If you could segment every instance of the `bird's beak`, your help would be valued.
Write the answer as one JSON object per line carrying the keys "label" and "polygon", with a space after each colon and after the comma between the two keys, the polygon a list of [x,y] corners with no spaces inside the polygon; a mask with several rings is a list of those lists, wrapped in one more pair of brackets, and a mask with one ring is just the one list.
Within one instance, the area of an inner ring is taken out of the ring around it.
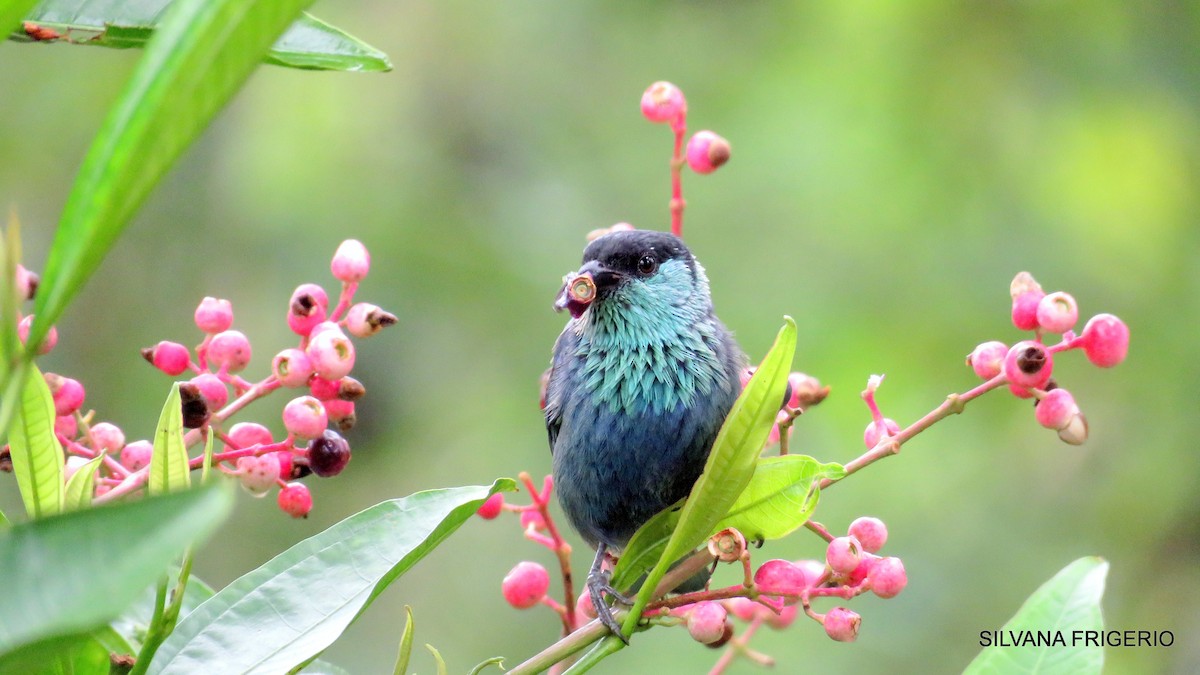
{"label": "bird's beak", "polygon": [[555,310],[560,312],[566,310],[570,312],[573,318],[579,318],[596,299],[601,288],[615,284],[619,275],[597,262],[589,261],[576,272],[569,273],[564,278],[563,285],[554,303]]}

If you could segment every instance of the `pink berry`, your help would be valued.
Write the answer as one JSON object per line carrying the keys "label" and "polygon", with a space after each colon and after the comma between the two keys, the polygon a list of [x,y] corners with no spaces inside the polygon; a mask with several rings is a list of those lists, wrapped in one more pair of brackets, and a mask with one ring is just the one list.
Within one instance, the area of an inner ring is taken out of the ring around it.
{"label": "pink berry", "polygon": [[319,400],[310,396],[302,396],[291,400],[285,406],[282,414],[284,425],[289,433],[301,439],[313,439],[321,436],[325,431],[328,425],[328,418],[325,408]]}
{"label": "pink berry", "polygon": [[308,464],[313,473],[321,477],[331,477],[340,473],[351,459],[351,451],[348,442],[339,434],[331,430],[325,430],[323,434],[311,440],[307,446]]}
{"label": "pink berry", "polygon": [[1002,373],[1004,359],[1010,348],[1002,342],[996,341],[989,341],[978,345],[967,358],[967,363],[981,379],[988,380]]}
{"label": "pink berry", "polygon": [[271,454],[257,456],[244,456],[237,459],[237,469],[242,486],[252,495],[256,497],[262,497],[276,484],[280,477],[280,467],[277,459]]}
{"label": "pink berry", "polygon": [[211,373],[202,373],[190,380],[199,390],[207,402],[209,409],[215,411],[224,408],[228,400],[229,393],[226,384],[218,377]]}
{"label": "pink berry", "polygon": [[290,329],[295,333],[302,336],[308,336],[315,326],[325,321],[328,304],[328,298],[324,289],[315,284],[307,283],[299,286],[295,289],[290,299],[287,320]]}
{"label": "pink berry", "polygon": [[718,602],[706,601],[694,603],[687,615],[687,626],[689,633],[694,640],[703,644],[711,644],[720,640],[724,635],[729,612]]}
{"label": "pink berry", "polygon": [[194,314],[194,320],[196,325],[202,332],[212,335],[228,330],[233,322],[233,311],[230,301],[207,296],[199,304]]}
{"label": "pink berry", "polygon": [[340,431],[345,432],[350,430],[356,424],[357,420],[354,402],[340,399],[333,399],[321,402],[325,408],[329,423],[336,426]]}
{"label": "pink berry", "polygon": [[849,528],[848,533],[860,543],[863,550],[872,553],[878,552],[886,542],[888,535],[887,526],[878,518],[864,516],[853,521]]}
{"label": "pink berry", "polygon": [[364,338],[372,336],[384,328],[393,325],[398,321],[396,316],[383,310],[376,305],[365,303],[357,303],[351,307],[347,314],[346,321],[346,328],[348,332],[356,337]]}
{"label": "pink berry", "polygon": [[190,353],[184,345],[168,341],[162,341],[153,347],[142,349],[140,354],[155,367],[169,376],[176,376],[187,370],[190,365]]}
{"label": "pink berry", "polygon": [[763,605],[748,598],[739,596],[722,601],[729,612],[742,621],[750,622],[758,615],[760,611],[769,612]]}
{"label": "pink berry", "polygon": [[250,342],[244,334],[236,330],[227,330],[213,336],[208,346],[207,356],[211,362],[230,373],[235,373],[244,369],[250,361],[252,352]]}
{"label": "pink berry", "polygon": [[355,350],[352,342],[339,330],[325,330],[311,338],[307,347],[306,352],[312,364],[314,371],[319,377],[329,380],[337,380],[350,373],[355,363]]}
{"label": "pink berry", "polygon": [[760,592],[767,595],[794,596],[786,600],[786,604],[793,604],[798,601],[798,594],[809,586],[810,581],[802,568],[787,560],[775,559],[764,562],[755,573],[754,581]]}
{"label": "pink berry", "polygon": [[[52,325],[36,352],[43,355],[51,352],[57,343],[58,335],[56,327]],[[34,315],[27,315],[18,323],[18,334],[19,340],[23,345],[27,343],[30,330],[34,319]]]}
{"label": "pink berry", "polygon": [[82,384],[76,380],[51,373],[45,373],[44,377],[52,394],[55,406],[56,415],[63,416],[72,414],[82,407],[86,393]]}
{"label": "pink berry", "polygon": [[681,90],[675,85],[669,82],[661,81],[652,84],[645,91],[641,100],[641,107],[642,113],[646,119],[654,123],[662,123],[676,121],[686,110],[686,100]]}
{"label": "pink berry", "polygon": [[1079,409],[1071,393],[1065,389],[1060,388],[1049,391],[1038,401],[1035,407],[1035,416],[1039,424],[1047,428],[1055,430],[1062,429],[1068,425],[1072,417],[1079,414]]}
{"label": "pink berry", "polygon": [[868,553],[864,553],[859,564],[845,579],[846,585],[852,586],[856,586],[863,583],[869,575],[875,563],[881,557]]}
{"label": "pink berry", "polygon": [[873,421],[869,422],[864,431],[864,443],[867,448],[874,448],[884,436],[892,436],[900,432],[899,424],[895,420],[888,418],[884,418],[881,422]]}
{"label": "pink berry", "polygon": [[328,380],[318,376],[312,378],[309,383],[309,389],[312,396],[322,401],[334,399],[339,396],[341,383],[340,379]]}
{"label": "pink berry", "polygon": [[273,374],[283,386],[293,388],[306,386],[313,373],[313,368],[310,360],[304,351],[294,348],[287,348],[276,355],[272,363],[272,370]]}
{"label": "pink berry", "polygon": [[1037,321],[1041,328],[1049,332],[1061,334],[1071,330],[1075,325],[1078,319],[1078,307],[1076,301],[1070,294],[1059,291],[1044,296],[1039,302],[1036,312]]}
{"label": "pink berry", "polygon": [[56,416],[54,428],[56,434],[68,439],[74,439],[78,431],[78,424],[74,414],[63,416]]}
{"label": "pink berry", "polygon": [[1037,309],[1044,296],[1043,291],[1026,291],[1013,299],[1012,312],[1012,319],[1014,326],[1021,330],[1034,330],[1038,328]]}
{"label": "pink berry", "polygon": [[67,457],[64,465],[63,476],[64,480],[69,481],[72,476],[89,461],[88,459],[80,456],[71,455]]}
{"label": "pink berry", "polygon": [[833,572],[839,574],[850,574],[859,564],[862,554],[862,546],[854,536],[836,537],[828,544],[826,554],[826,562]]}
{"label": "pink berry", "polygon": [[236,446],[231,448],[228,444],[223,447],[225,452],[235,449],[243,449],[258,445],[267,445],[273,442],[272,434],[268,428],[260,424],[251,422],[241,422],[233,425],[229,430],[228,437]]}
{"label": "pink berry", "polygon": [[1015,385],[1010,383],[1008,387],[1011,393],[1016,397],[1026,399],[1034,398],[1033,392],[1028,388]]}
{"label": "pink berry", "polygon": [[835,641],[848,642],[853,642],[857,637],[862,618],[854,611],[841,607],[835,607],[826,614],[823,620],[824,627],[827,635]]}
{"label": "pink berry", "polygon": [[502,593],[507,602],[513,607],[519,609],[525,609],[537,605],[546,595],[550,581],[548,572],[543,566],[534,562],[524,561],[517,564],[504,578],[502,582]]}
{"label": "pink berry", "polygon": [[107,422],[101,422],[91,426],[90,433],[94,444],[94,450],[102,450],[112,454],[118,453],[125,445],[125,436],[121,429],[115,425]]}
{"label": "pink berry", "polygon": [[784,607],[779,613],[769,612],[765,615],[767,625],[773,629],[778,630],[784,629],[793,623],[798,615],[799,606],[794,605],[790,605]]}
{"label": "pink berry", "polygon": [[892,598],[899,594],[907,584],[907,577],[902,561],[895,557],[884,557],[875,562],[870,572],[868,580],[872,591],[881,598]]}
{"label": "pink berry", "polygon": [[586,623],[588,620],[597,618],[598,614],[593,603],[589,592],[586,590],[581,593],[576,602],[575,609],[579,624]]}
{"label": "pink berry", "polygon": [[483,519],[490,520],[499,516],[502,511],[504,503],[504,497],[502,493],[497,493],[490,496],[477,510],[477,514]]}
{"label": "pink berry", "polygon": [[331,263],[331,269],[333,276],[344,283],[356,283],[362,281],[368,273],[370,265],[370,256],[365,246],[359,241],[349,238],[341,243],[335,253]]}
{"label": "pink berry", "polygon": [[532,509],[521,511],[520,519],[520,523],[523,530],[532,530],[544,531],[548,529],[547,523],[539,511]]}
{"label": "pink berry", "polygon": [[16,290],[21,300],[30,300],[34,299],[40,279],[37,274],[28,270],[19,263],[16,267]]}
{"label": "pink berry", "polygon": [[151,442],[147,440],[139,440],[126,444],[120,453],[120,464],[131,471],[136,471],[144,467],[149,465],[153,452],[153,447]]}
{"label": "pink berry", "polygon": [[1129,330],[1124,322],[1114,315],[1105,313],[1097,315],[1089,319],[1082,332],[1083,348],[1088,359],[1095,365],[1101,367],[1112,367],[1122,362],[1127,356],[1130,334]]}
{"label": "pink berry", "polygon": [[309,488],[301,482],[291,482],[280,490],[277,499],[280,509],[294,518],[306,518],[311,511],[313,502]]}
{"label": "pink berry", "polygon": [[1053,369],[1053,363],[1052,356],[1045,346],[1038,342],[1032,341],[1021,341],[1014,345],[1009,351],[1005,358],[1003,370],[1010,383],[1019,387],[1034,388],[1043,388],[1050,379]]}
{"label": "pink berry", "polygon": [[687,145],[686,156],[689,167],[695,172],[701,174],[709,174],[727,162],[731,154],[731,147],[725,139],[711,131],[700,131],[693,135]]}

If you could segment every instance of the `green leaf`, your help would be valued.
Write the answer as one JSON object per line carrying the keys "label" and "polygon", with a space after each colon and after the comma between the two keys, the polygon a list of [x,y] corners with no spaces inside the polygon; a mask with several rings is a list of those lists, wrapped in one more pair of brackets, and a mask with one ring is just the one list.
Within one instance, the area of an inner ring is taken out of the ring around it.
{"label": "green leaf", "polygon": [[[171,0],[94,0],[84,3],[74,0],[47,0],[26,16],[27,20],[65,35],[69,30],[76,44],[122,48],[140,48],[153,36]],[[299,68],[350,71],[386,71],[392,68],[386,54],[339,29],[303,12],[287,29],[265,55],[264,62]],[[17,40],[29,39],[22,30],[13,36]]]}
{"label": "green leaf", "polygon": [[447,667],[440,653],[431,645],[427,643],[425,646],[428,651],[433,655],[436,663],[436,671],[437,675],[447,675]]}
{"label": "green leaf", "polygon": [[0,235],[0,393],[0,438],[2,438],[15,406],[6,402],[18,398],[7,394],[15,394],[16,388],[9,391],[9,382],[19,367],[22,350],[18,336],[18,318],[21,302],[15,282],[17,265],[20,260],[20,249],[19,226],[15,213],[10,213],[8,228]]}
{"label": "green leaf", "polygon": [[8,34],[20,28],[22,20],[38,2],[38,0],[7,0],[3,3],[0,3],[0,35]]}
{"label": "green leaf", "polygon": [[610,582],[614,588],[626,592],[644,575],[656,565],[678,524],[682,510],[682,501],[656,515],[641,526],[628,543],[621,555]]}
{"label": "green leaf", "polygon": [[67,511],[83,509],[90,507],[92,503],[95,473],[98,466],[103,460],[106,453],[102,452],[78,468],[67,482],[65,490],[64,507]]}
{"label": "green leaf", "polygon": [[39,370],[30,365],[30,373],[21,392],[20,402],[13,419],[9,439],[13,469],[28,515],[32,518],[40,518],[61,512],[63,507],[63,450],[54,433],[55,405],[47,383]]}
{"label": "green leaf", "polygon": [[0,672],[27,675],[53,675],[108,674],[110,664],[110,645],[90,634],[79,634],[40,641],[0,655]]}
{"label": "green leaf", "polygon": [[467,675],[477,675],[489,667],[494,665],[502,671],[504,670],[503,663],[505,657],[492,657],[476,665]]}
{"label": "green leaf", "polygon": [[[1073,635],[1076,631],[1104,631],[1101,603],[1108,566],[1107,562],[1097,556],[1075,560],[1035,591],[997,634],[990,634],[994,646],[985,647],[963,672],[972,675],[993,673],[1062,674],[1100,674],[1103,668],[1104,656],[1103,647],[1074,644]],[[1024,634],[1048,633],[1052,642],[1054,634],[1062,634],[1064,644],[1048,646],[1006,646],[1012,644],[1020,645]],[[997,646],[1003,639],[1005,646]]]}
{"label": "green leaf", "polygon": [[150,495],[185,489],[190,486],[190,473],[189,460],[182,432],[182,413],[179,383],[174,383],[160,414],[160,419],[154,436],[152,453],[147,484]]}
{"label": "green leaf", "polygon": [[309,664],[299,671],[304,675],[352,675],[349,671],[333,664],[318,659]]}
{"label": "green leaf", "polygon": [[280,673],[306,663],[326,649],[386,587],[437,546],[473,514],[493,492],[516,490],[512,479],[500,479],[493,485],[430,490],[375,505],[296,545],[227,586],[177,624],[176,629],[163,644],[151,666],[150,673],[199,673],[218,661],[228,673]]}
{"label": "green leaf", "polygon": [[129,80],[107,116],[88,153],[66,203],[49,255],[35,305],[36,318],[28,344],[39,345],[47,332],[98,265],[151,190],[190,143],[243,84],[270,46],[311,0],[173,0]]}
{"label": "green leaf", "polygon": [[405,604],[406,620],[405,626],[401,638],[397,658],[394,669],[394,675],[404,675],[407,673],[410,660],[414,635],[414,621],[411,607]]}
{"label": "green leaf", "polygon": [[845,475],[844,467],[836,463],[823,464],[811,457],[800,455],[787,455],[760,459],[750,482],[726,515],[715,527],[713,533],[726,528],[736,528],[749,540],[769,540],[783,537],[800,527],[811,517],[819,500],[819,481],[826,478],[837,480]]}
{"label": "green leaf", "polygon": [[752,477],[758,457],[773,425],[786,387],[786,381],[794,355],[797,331],[794,319],[785,316],[785,324],[780,330],[772,347],[732,407],[714,442],[703,472],[694,485],[680,513],[679,521],[656,564],[647,577],[623,626],[626,633],[631,633],[661,578],[673,563],[705,540],[733,505]]}
{"label": "green leaf", "polygon": [[0,655],[35,642],[101,629],[131,603],[187,545],[207,536],[231,512],[233,492],[224,485],[113,505],[97,507],[20,524],[0,532],[0,569],[5,570],[6,584],[0,607]]}
{"label": "green leaf", "polygon": [[[136,653],[141,650],[144,638],[149,627],[155,610],[156,598],[156,586],[150,583],[134,603],[125,609],[119,617],[110,623],[110,628],[129,645],[129,651]],[[191,576],[186,586],[180,611],[180,618],[185,616],[216,593],[213,589],[195,576]],[[172,578],[178,576],[178,567],[172,567],[168,573]]]}

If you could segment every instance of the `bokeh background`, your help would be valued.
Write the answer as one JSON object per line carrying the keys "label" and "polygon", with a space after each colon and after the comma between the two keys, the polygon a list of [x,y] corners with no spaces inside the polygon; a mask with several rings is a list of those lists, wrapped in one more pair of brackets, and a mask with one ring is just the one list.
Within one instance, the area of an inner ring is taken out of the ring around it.
{"label": "bokeh background", "polygon": [[[308,520],[287,519],[272,503],[242,496],[235,516],[200,553],[197,573],[219,588],[297,541],[379,501],[425,489],[550,470],[536,386],[564,317],[550,310],[562,274],[576,267],[587,230],[625,220],[649,229],[667,222],[669,132],[639,117],[642,88],[659,78],[677,82],[689,96],[691,129],[716,129],[734,145],[732,162],[712,176],[685,175],[686,239],[709,271],[717,309],[754,359],[761,357],[786,313],[801,327],[796,366],[833,386],[834,396],[799,423],[798,447],[824,460],[848,461],[859,454],[866,413],[858,395],[870,373],[888,374],[880,398],[886,414],[905,424],[975,382],[962,357],[984,339],[1018,340],[1008,318],[1008,284],[1015,271],[1031,270],[1049,290],[1072,291],[1084,313],[1115,312],[1133,327],[1128,362],[1101,372],[1076,353],[1058,363],[1057,379],[1075,391],[1092,427],[1085,447],[1067,447],[1035,423],[1030,404],[997,392],[916,439],[901,453],[827,492],[817,517],[836,531],[864,513],[884,517],[892,531],[887,550],[904,558],[911,582],[896,600],[854,600],[865,621],[857,644],[834,644],[810,621],[753,639],[786,672],[954,672],[979,651],[979,631],[999,628],[1033,589],[1077,556],[1100,555],[1112,562],[1103,611],[1111,628],[1174,631],[1173,648],[1107,649],[1109,673],[1194,672],[1200,668],[1200,454],[1196,438],[1200,212],[1200,8],[1189,2],[536,3],[318,2],[313,12],[387,51],[396,67],[388,74],[333,74],[263,67],[160,185],[60,325],[61,343],[43,366],[85,381],[91,407],[138,439],[151,433],[170,380],[142,362],[137,349],[163,339],[198,342],[190,314],[204,294],[229,298],[256,352],[247,376],[264,376],[272,354],[293,341],[283,319],[291,288],[310,280],[334,288],[327,261],[340,240],[354,236],[371,247],[374,267],[359,296],[397,312],[400,326],[361,344],[357,374],[369,390],[350,438],[355,459],[337,479],[311,481],[317,506]],[[558,624],[549,611],[515,612],[499,596],[500,578],[520,559],[551,560],[508,520],[473,520],[385,593],[325,656],[356,673],[390,673],[405,603],[415,608],[418,642],[436,645],[457,673],[495,654],[515,664],[555,639]],[[0,196],[20,211],[29,266],[40,267],[78,163],[139,53],[75,47],[0,43]],[[654,630],[599,672],[705,672],[719,657],[678,630]],[[819,541],[803,532],[759,552],[761,557],[819,557]],[[240,415],[280,428],[280,394]],[[19,513],[12,476],[0,476],[0,506]],[[412,668],[432,673],[433,662],[422,650]],[[759,671],[741,660],[733,673]]]}

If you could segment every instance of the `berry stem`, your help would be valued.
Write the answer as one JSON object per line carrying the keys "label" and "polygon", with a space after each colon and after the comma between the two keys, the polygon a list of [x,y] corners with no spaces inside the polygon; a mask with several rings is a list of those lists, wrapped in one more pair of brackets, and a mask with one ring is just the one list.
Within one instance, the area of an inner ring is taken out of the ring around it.
{"label": "berry stem", "polygon": [[805,527],[819,536],[827,542],[831,542],[835,537],[820,523],[811,520],[805,521]]}
{"label": "berry stem", "polygon": [[671,124],[671,128],[674,134],[674,150],[671,162],[672,198],[670,202],[671,228],[672,234],[678,237],[682,237],[682,221],[685,204],[682,194],[682,168],[685,162],[684,155],[684,138],[686,134],[686,109]]}
{"label": "berry stem", "polygon": [[708,675],[722,675],[737,655],[743,655],[762,665],[773,664],[773,660],[762,654],[749,649],[747,645],[749,640],[763,623],[765,618],[755,617],[741,634],[731,638],[729,646],[718,661],[710,671]]}
{"label": "berry stem", "polygon": [[340,321],[342,317],[349,309],[357,289],[358,284],[354,282],[344,282],[341,291],[338,302],[328,320],[335,322]]}
{"label": "berry stem", "polygon": [[[549,511],[549,505],[553,484],[552,476],[546,476],[543,483],[543,489],[539,492],[536,488],[528,472],[520,472],[519,478],[529,492],[534,506],[540,514],[549,533],[549,542],[537,540],[553,550],[558,558],[563,582],[564,600],[563,607],[574,607],[575,598],[570,560],[571,547],[562,537]],[[566,637],[578,629],[574,611],[563,611],[561,615],[563,626],[563,636]],[[533,539],[530,535],[538,533],[526,532],[526,537]]]}

